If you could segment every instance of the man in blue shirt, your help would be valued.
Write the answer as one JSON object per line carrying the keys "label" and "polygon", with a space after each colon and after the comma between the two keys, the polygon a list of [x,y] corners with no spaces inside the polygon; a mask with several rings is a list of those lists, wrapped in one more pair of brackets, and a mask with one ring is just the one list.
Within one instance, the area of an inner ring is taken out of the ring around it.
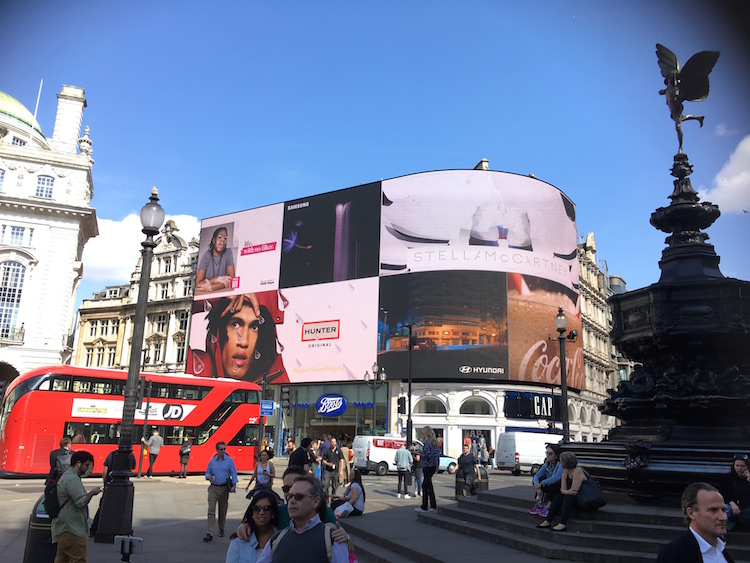
{"label": "man in blue shirt", "polygon": [[220,538],[225,535],[224,528],[228,506],[229,492],[235,492],[238,480],[236,468],[234,462],[226,453],[226,443],[221,441],[216,444],[217,455],[210,459],[205,475],[206,479],[211,482],[208,488],[208,518],[207,533],[202,541],[207,542],[212,541],[216,522],[216,507],[218,502],[219,510],[218,526]]}

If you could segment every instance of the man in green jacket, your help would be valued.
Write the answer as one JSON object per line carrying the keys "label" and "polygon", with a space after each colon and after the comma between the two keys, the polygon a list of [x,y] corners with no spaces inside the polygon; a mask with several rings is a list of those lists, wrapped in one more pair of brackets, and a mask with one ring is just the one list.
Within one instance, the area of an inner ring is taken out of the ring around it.
{"label": "man in green jacket", "polygon": [[86,563],[86,542],[88,534],[88,527],[87,506],[93,497],[101,492],[102,487],[96,487],[86,492],[81,479],[91,474],[94,464],[94,458],[92,454],[86,451],[75,451],[71,457],[71,465],[60,478],[57,484],[58,500],[61,508],[57,517],[52,520],[51,527],[52,534],[57,544],[57,554],[54,563]]}

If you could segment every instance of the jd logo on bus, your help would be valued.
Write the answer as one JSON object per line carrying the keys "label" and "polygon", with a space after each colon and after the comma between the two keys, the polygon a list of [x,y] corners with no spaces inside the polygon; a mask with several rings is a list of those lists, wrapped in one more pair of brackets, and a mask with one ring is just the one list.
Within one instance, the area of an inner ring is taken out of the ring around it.
{"label": "jd logo on bus", "polygon": [[164,420],[180,420],[183,416],[183,409],[181,405],[165,405],[162,410],[162,415]]}

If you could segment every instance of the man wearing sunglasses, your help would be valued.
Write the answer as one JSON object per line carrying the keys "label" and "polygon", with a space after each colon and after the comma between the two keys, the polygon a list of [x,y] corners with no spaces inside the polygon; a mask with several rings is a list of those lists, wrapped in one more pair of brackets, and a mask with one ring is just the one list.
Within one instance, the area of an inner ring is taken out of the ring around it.
{"label": "man wearing sunglasses", "polygon": [[208,489],[208,504],[207,533],[202,541],[207,542],[212,541],[216,522],[216,508],[218,503],[219,512],[218,523],[220,538],[225,535],[224,529],[228,507],[229,492],[235,492],[238,480],[236,468],[232,458],[226,455],[226,443],[222,441],[216,443],[217,454],[210,460],[205,474],[206,480],[211,481]]}
{"label": "man wearing sunglasses", "polygon": [[[286,501],[289,502],[291,487],[301,478],[307,476],[307,472],[301,467],[292,465],[287,468],[282,477],[283,483],[282,489]],[[279,504],[279,528],[283,529],[289,526],[290,520],[288,509],[288,504]],[[320,505],[321,516],[326,523],[331,523],[338,526],[338,521],[333,510],[329,507],[325,507]],[[346,531],[342,528],[338,527],[333,533],[332,537],[335,542],[348,543],[350,539]],[[237,530],[238,537],[244,541],[249,541],[249,537],[251,532],[249,524],[245,522],[240,524]]]}
{"label": "man wearing sunglasses", "polygon": [[304,553],[304,561],[330,561],[334,563],[347,563],[349,559],[349,552],[346,544],[332,541],[332,529],[321,521],[319,512],[324,500],[323,489],[317,480],[309,476],[302,476],[292,486],[288,494],[288,512],[291,519],[289,527],[281,530],[267,543],[256,563],[298,563]]}

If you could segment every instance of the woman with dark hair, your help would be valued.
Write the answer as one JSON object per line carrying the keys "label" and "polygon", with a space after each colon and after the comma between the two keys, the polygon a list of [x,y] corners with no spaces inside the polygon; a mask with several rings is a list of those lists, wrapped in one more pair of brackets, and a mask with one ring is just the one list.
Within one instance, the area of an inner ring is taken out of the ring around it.
{"label": "woman with dark hair", "polygon": [[423,511],[436,510],[436,498],[432,481],[433,476],[437,470],[439,464],[440,452],[435,434],[433,430],[430,426],[426,426],[421,429],[422,444],[421,463],[424,476],[421,507],[414,509]]}
{"label": "woman with dark hair", "polygon": [[[549,529],[556,531],[567,531],[567,522],[574,506],[578,506],[577,496],[582,484],[587,478],[586,472],[582,468],[578,466],[577,457],[571,452],[563,452],[559,457],[563,472],[561,480],[561,487],[560,494],[555,496],[545,519],[536,528]],[[556,525],[552,527],[552,522],[556,515],[561,512],[560,522]]]}
{"label": "woman with dark hair", "polygon": [[547,444],[546,451],[545,462],[533,478],[533,483],[535,490],[537,503],[529,510],[529,514],[537,514],[543,518],[547,516],[549,512],[549,508],[553,499],[560,492],[563,469],[559,461],[561,450],[560,446],[556,444]]}
{"label": "woman with dark hair", "polygon": [[224,227],[219,227],[214,232],[207,250],[200,259],[197,269],[195,294],[197,294],[229,289],[231,284],[231,280],[235,275],[235,270],[232,252],[228,247],[228,230]]}
{"label": "woman with dark hair", "polygon": [[278,529],[279,525],[279,517],[278,502],[274,493],[269,490],[259,490],[254,495],[242,521],[250,526],[250,536],[247,542],[233,534],[227,554],[226,563],[254,563],[262,552],[267,542],[271,539]]}
{"label": "woman with dark hair", "polygon": [[212,303],[211,309],[206,318],[208,322],[206,337],[206,352],[198,350],[192,352],[193,375],[209,377],[223,377],[253,381],[260,381],[265,372],[270,380],[283,372],[283,368],[274,373],[271,370],[278,357],[276,335],[274,319],[267,306],[260,305],[255,293],[221,298]]}
{"label": "woman with dark hair", "polygon": [[731,468],[728,474],[723,478],[719,489],[726,503],[726,512],[729,526],[733,527],[734,523],[739,522],[750,522],[750,469],[748,465],[748,454],[736,454]]}
{"label": "woman with dark hair", "polygon": [[336,496],[332,497],[331,507],[338,518],[349,516],[355,516],[363,514],[365,506],[365,501],[366,497],[360,471],[354,468],[351,480],[342,497]]}

